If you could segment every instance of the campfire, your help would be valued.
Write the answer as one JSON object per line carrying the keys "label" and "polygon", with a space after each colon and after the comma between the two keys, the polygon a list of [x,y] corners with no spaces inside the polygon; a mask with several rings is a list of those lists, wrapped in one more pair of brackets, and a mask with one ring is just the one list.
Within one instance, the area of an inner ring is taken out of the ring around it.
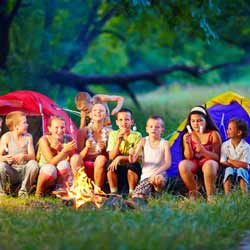
{"label": "campfire", "polygon": [[62,199],[63,201],[73,203],[76,209],[84,206],[88,204],[93,204],[97,209],[101,208],[105,203],[105,206],[110,208],[117,209],[125,210],[129,208],[135,209],[136,208],[144,208],[147,202],[143,199],[138,199],[136,202],[123,199],[122,195],[114,194],[107,194],[104,192],[97,186],[94,183],[87,175],[82,167],[78,172],[73,181],[73,185],[69,186],[68,184],[65,191],[61,192],[54,191],[53,194]]}
{"label": "campfire", "polygon": [[87,204],[88,202],[96,206],[94,207],[100,208],[104,204],[108,197],[108,195],[99,188],[94,183],[87,175],[84,170],[84,168],[81,168],[78,172],[73,181],[73,185],[69,186],[68,184],[65,192],[53,192],[56,196],[64,200],[65,201],[73,201],[75,208],[77,209]]}

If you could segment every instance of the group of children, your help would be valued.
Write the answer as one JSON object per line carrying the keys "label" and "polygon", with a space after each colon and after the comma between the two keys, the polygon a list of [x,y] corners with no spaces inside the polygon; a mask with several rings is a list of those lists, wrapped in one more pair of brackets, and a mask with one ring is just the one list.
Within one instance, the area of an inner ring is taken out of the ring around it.
{"label": "group of children", "polygon": [[[71,185],[79,170],[83,168],[89,177],[94,180],[96,191],[103,189],[107,180],[110,193],[119,193],[120,176],[125,174],[128,186],[129,195],[133,198],[138,197],[143,198],[153,192],[160,192],[164,187],[167,180],[167,170],[171,165],[170,143],[162,137],[165,125],[162,116],[151,116],[147,119],[146,126],[147,137],[142,137],[140,133],[131,129],[134,123],[131,110],[122,108],[124,99],[119,96],[97,95],[91,98],[88,93],[81,92],[75,98],[76,106],[81,114],[81,121],[76,140],[65,134],[65,120],[59,116],[51,116],[48,127],[48,133],[39,138],[36,156],[33,144],[32,135],[27,132],[28,128],[27,119],[25,113],[18,111],[11,112],[6,117],[5,122],[9,131],[2,135],[0,143],[0,196],[5,196],[10,192],[13,185],[19,185],[18,196],[28,196],[35,186],[35,195],[39,197],[51,192],[52,190],[65,189],[67,185]],[[250,163],[250,146],[245,140],[248,134],[248,124],[242,119],[233,119],[229,121],[227,132],[228,140],[222,144],[221,138],[218,130],[204,106],[197,106],[192,109],[188,116],[186,129],[183,136],[183,159],[179,164],[179,170],[180,176],[188,191],[190,199],[196,199],[199,189],[197,176],[202,175],[208,202],[213,199],[215,192],[215,183],[219,174],[223,172],[223,180],[225,193],[229,195],[235,175],[239,181],[240,187],[245,194],[248,189],[248,167]],[[109,111],[107,104],[110,100],[117,102],[117,106],[113,109],[112,114],[116,116],[116,124],[119,130],[112,130]],[[0,128],[4,121],[0,120]]]}

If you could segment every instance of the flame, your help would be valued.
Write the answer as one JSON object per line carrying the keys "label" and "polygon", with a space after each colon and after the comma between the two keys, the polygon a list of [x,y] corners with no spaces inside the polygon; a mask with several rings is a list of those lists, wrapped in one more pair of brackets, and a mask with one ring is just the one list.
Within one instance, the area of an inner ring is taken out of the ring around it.
{"label": "flame", "polygon": [[73,200],[75,205],[76,210],[77,209],[83,206],[88,203],[92,203],[93,204],[98,208],[102,207],[102,206],[107,198],[107,194],[104,192],[97,186],[94,183],[87,175],[83,167],[79,170],[74,178],[72,186],[67,185],[66,192],[63,194],[61,194],[54,192],[55,195],[65,200]]}

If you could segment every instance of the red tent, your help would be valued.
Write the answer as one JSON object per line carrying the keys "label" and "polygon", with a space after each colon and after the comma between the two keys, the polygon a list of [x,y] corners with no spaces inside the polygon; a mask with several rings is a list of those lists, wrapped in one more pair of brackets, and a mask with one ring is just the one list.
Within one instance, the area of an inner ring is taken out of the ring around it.
{"label": "red tent", "polygon": [[29,128],[29,132],[33,134],[35,143],[37,139],[43,134],[47,132],[48,121],[51,116],[56,115],[60,115],[65,118],[66,124],[66,133],[72,134],[76,139],[77,128],[64,110],[60,107],[53,101],[46,96],[37,92],[26,90],[22,90],[5,94],[7,95],[0,96],[0,116],[4,116],[10,112],[18,110],[26,113],[28,118]]}

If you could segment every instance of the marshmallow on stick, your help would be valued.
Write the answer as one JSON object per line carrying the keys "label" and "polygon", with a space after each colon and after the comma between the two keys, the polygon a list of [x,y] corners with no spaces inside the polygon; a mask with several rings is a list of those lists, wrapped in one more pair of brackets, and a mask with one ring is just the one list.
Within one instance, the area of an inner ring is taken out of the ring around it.
{"label": "marshmallow on stick", "polygon": [[188,131],[188,133],[190,133],[191,135],[192,131],[191,127],[192,126],[188,125],[186,127]]}
{"label": "marshmallow on stick", "polygon": [[199,131],[201,133],[203,133],[204,129],[203,126],[200,126]]}

